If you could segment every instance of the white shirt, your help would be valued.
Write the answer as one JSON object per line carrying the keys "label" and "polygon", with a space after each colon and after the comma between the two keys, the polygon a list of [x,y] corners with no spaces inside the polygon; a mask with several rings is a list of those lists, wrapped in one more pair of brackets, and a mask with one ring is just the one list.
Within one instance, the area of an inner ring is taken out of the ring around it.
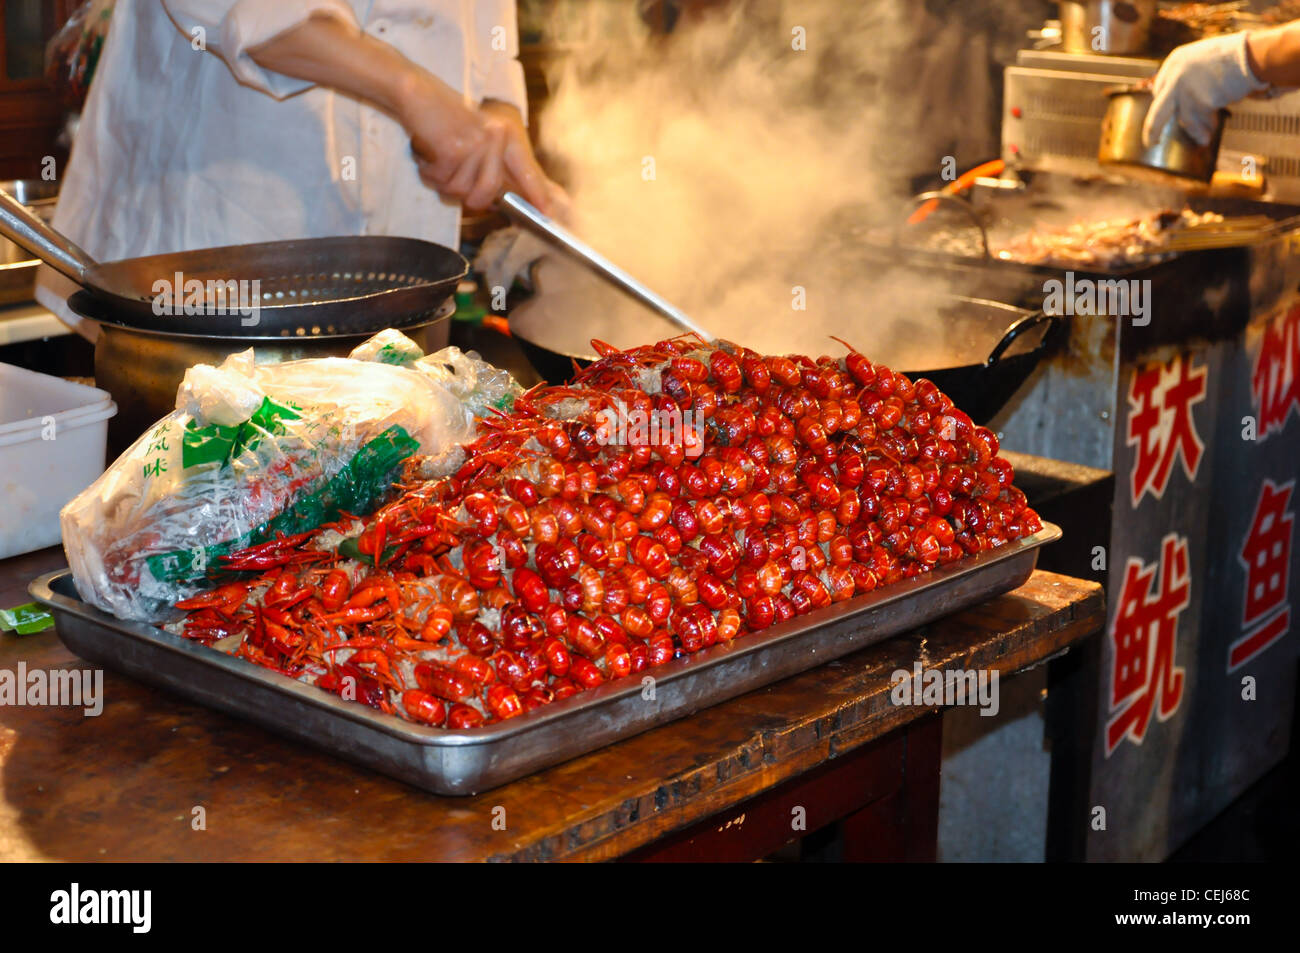
{"label": "white shirt", "polygon": [[[205,247],[305,237],[375,234],[415,237],[457,247],[460,211],[420,181],[404,129],[388,115],[329,89],[263,69],[246,52],[318,14],[331,15],[387,43],[464,94],[468,104],[494,98],[527,109],[523,73],[519,63],[515,0],[118,0],[62,185],[53,225],[100,261]],[[36,299],[72,325],[81,322],[62,301],[76,286],[43,266]]]}

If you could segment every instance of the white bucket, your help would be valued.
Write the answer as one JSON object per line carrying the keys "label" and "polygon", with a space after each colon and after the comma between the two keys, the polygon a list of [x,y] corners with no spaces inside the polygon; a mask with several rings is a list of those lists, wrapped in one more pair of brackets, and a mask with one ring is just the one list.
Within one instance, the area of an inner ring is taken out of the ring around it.
{"label": "white bucket", "polygon": [[59,510],[103,473],[108,420],[118,411],[108,392],[6,364],[0,364],[0,559],[54,545],[61,540]]}

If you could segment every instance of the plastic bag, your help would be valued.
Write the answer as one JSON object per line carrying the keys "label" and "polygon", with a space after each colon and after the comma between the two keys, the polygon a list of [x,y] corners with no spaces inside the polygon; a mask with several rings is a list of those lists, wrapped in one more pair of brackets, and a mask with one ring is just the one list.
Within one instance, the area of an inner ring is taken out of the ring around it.
{"label": "plastic bag", "polygon": [[475,351],[463,352],[455,347],[448,347],[409,365],[415,370],[444,386],[459,398],[470,415],[477,417],[489,416],[493,411],[509,411],[522,389],[507,372],[484,362]]}
{"label": "plastic bag", "polygon": [[[60,513],[64,546],[79,594],[89,603],[121,618],[157,622],[176,616],[173,604],[209,587],[219,575],[220,556],[276,537],[303,532],[338,519],[342,513],[365,514],[381,503],[403,461],[415,454],[435,456],[452,452],[474,436],[474,409],[511,399],[520,390],[509,376],[451,348],[403,366],[349,358],[324,358],[256,366],[252,349],[229,356],[220,366],[197,365],[189,369],[177,393],[176,409],[144,434]],[[365,352],[377,356],[386,343],[420,354],[414,342],[389,336]]]}
{"label": "plastic bag", "polygon": [[377,334],[349,354],[352,359],[381,362],[409,368],[427,376],[455,394],[468,412],[466,420],[489,415],[495,410],[508,411],[512,408],[514,400],[523,390],[509,373],[485,362],[476,351],[464,352],[452,345],[426,357],[416,343],[398,331],[390,329]]}
{"label": "plastic bag", "polygon": [[409,366],[425,356],[421,348],[411,339],[397,330],[387,329],[376,334],[351,352],[348,357],[357,360],[384,363],[399,366]]}

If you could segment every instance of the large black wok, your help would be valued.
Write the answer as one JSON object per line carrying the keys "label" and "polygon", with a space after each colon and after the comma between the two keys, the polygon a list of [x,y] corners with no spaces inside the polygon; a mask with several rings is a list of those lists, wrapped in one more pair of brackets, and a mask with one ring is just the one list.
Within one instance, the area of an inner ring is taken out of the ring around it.
{"label": "large black wok", "polygon": [[[996,301],[952,294],[932,296],[924,305],[891,304],[882,300],[856,309],[867,316],[856,327],[850,320],[828,331],[791,319],[783,347],[750,345],[744,324],[729,327],[710,316],[709,327],[722,338],[766,352],[820,354],[843,350],[828,334],[842,338],[871,359],[915,378],[929,378],[977,423],[986,423],[1008,403],[1056,341],[1057,318]],[[675,336],[679,331],[658,316],[615,292],[593,286],[548,290],[545,280],[537,280],[539,293],[514,308],[509,317],[510,332],[532,365],[549,384],[562,384],[572,379],[574,368],[591,362],[597,355],[588,342],[593,337],[623,348]]]}

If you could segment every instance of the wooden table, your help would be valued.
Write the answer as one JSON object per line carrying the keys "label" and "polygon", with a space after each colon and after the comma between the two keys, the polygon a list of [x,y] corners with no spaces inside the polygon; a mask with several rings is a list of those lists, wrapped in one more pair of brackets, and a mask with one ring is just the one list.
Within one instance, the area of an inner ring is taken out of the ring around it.
{"label": "wooden table", "polygon": [[[932,859],[936,846],[941,718],[925,707],[896,706],[889,699],[889,675],[923,657],[927,668],[996,669],[1004,676],[1042,662],[1101,630],[1105,613],[1098,585],[1038,571],[1024,587],[1001,598],[771,686],[481,795],[451,799],[428,794],[109,672],[104,675],[105,704],[100,717],[85,717],[81,709],[0,706],[0,860],[447,860],[756,859],[802,836],[795,823],[802,809],[806,833],[838,821],[844,859]],[[89,667],[66,650],[52,630],[28,637],[0,636],[0,669]],[[53,549],[0,563],[0,607],[26,602],[25,585],[37,573],[63,565],[61,550]]]}

